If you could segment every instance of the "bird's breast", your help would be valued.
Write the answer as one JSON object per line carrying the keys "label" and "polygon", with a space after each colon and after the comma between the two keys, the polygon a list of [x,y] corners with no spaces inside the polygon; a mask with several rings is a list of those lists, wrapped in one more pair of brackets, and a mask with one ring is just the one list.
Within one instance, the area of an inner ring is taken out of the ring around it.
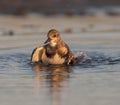
{"label": "bird's breast", "polygon": [[65,58],[60,57],[59,54],[56,53],[55,55],[51,57],[47,57],[46,53],[44,52],[42,56],[42,63],[47,65],[50,64],[64,64],[65,62]]}

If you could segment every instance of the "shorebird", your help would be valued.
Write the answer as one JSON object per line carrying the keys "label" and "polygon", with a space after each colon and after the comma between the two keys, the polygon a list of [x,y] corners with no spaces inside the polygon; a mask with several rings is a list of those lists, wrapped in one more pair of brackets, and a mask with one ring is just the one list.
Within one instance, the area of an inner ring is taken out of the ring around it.
{"label": "shorebird", "polygon": [[76,63],[76,60],[72,52],[66,43],[61,39],[59,31],[55,30],[57,29],[53,29],[49,31],[47,35],[47,39],[42,46],[35,48],[32,53],[31,57],[31,61],[34,62],[41,62],[41,63],[46,65],[57,64],[64,64],[71,65]]}

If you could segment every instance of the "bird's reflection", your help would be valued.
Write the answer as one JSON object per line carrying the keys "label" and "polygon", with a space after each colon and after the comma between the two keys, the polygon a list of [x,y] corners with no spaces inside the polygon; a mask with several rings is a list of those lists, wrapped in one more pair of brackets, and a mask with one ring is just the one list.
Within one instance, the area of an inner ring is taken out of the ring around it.
{"label": "bird's reflection", "polygon": [[47,66],[35,64],[36,65],[32,65],[32,67],[35,73],[35,77],[34,75],[35,80],[39,81],[37,88],[40,88],[36,90],[40,90],[41,85],[41,81],[43,81],[47,83],[47,87],[48,86],[50,91],[49,91],[52,97],[52,101],[53,103],[57,103],[57,104],[59,103],[61,98],[60,99],[60,94],[57,94],[61,92],[62,88],[66,86],[67,85],[67,81],[70,77],[70,73],[72,72],[72,68],[70,66],[62,65],[56,65],[52,66],[54,65]]}
{"label": "bird's reflection", "polygon": [[34,78],[37,80],[43,80],[44,79],[49,82],[51,87],[61,87],[60,83],[63,81],[66,81],[69,77],[70,76],[69,73],[73,71],[72,70],[70,66],[62,65],[53,65],[47,66],[35,64],[36,65],[32,65],[33,71],[34,69],[35,74]]}

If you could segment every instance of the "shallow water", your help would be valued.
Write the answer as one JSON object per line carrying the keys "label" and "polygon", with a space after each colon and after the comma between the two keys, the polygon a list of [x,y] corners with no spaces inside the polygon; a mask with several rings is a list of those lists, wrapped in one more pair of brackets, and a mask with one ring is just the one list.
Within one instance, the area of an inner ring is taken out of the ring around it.
{"label": "shallow water", "polygon": [[[86,46],[81,46],[81,50],[87,49],[87,55],[92,59],[92,63],[80,63],[79,65],[71,66],[50,66],[46,67],[41,65],[31,65],[30,61],[30,57],[32,49],[33,48],[22,48],[6,50],[1,50],[0,53],[0,104],[3,105],[39,105],[93,105],[119,105],[120,103],[119,96],[120,98],[120,47],[114,47]],[[79,47],[75,47],[77,48],[71,46],[74,53],[78,52],[79,51]]]}

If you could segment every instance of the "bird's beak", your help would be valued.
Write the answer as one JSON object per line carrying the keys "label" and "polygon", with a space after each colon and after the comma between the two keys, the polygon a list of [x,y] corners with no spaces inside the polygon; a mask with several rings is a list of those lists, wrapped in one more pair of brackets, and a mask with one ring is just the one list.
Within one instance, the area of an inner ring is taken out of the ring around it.
{"label": "bird's beak", "polygon": [[47,42],[42,45],[44,46],[50,44],[50,42]]}
{"label": "bird's beak", "polygon": [[43,43],[47,44],[46,43],[50,42],[50,38],[49,38]]}

